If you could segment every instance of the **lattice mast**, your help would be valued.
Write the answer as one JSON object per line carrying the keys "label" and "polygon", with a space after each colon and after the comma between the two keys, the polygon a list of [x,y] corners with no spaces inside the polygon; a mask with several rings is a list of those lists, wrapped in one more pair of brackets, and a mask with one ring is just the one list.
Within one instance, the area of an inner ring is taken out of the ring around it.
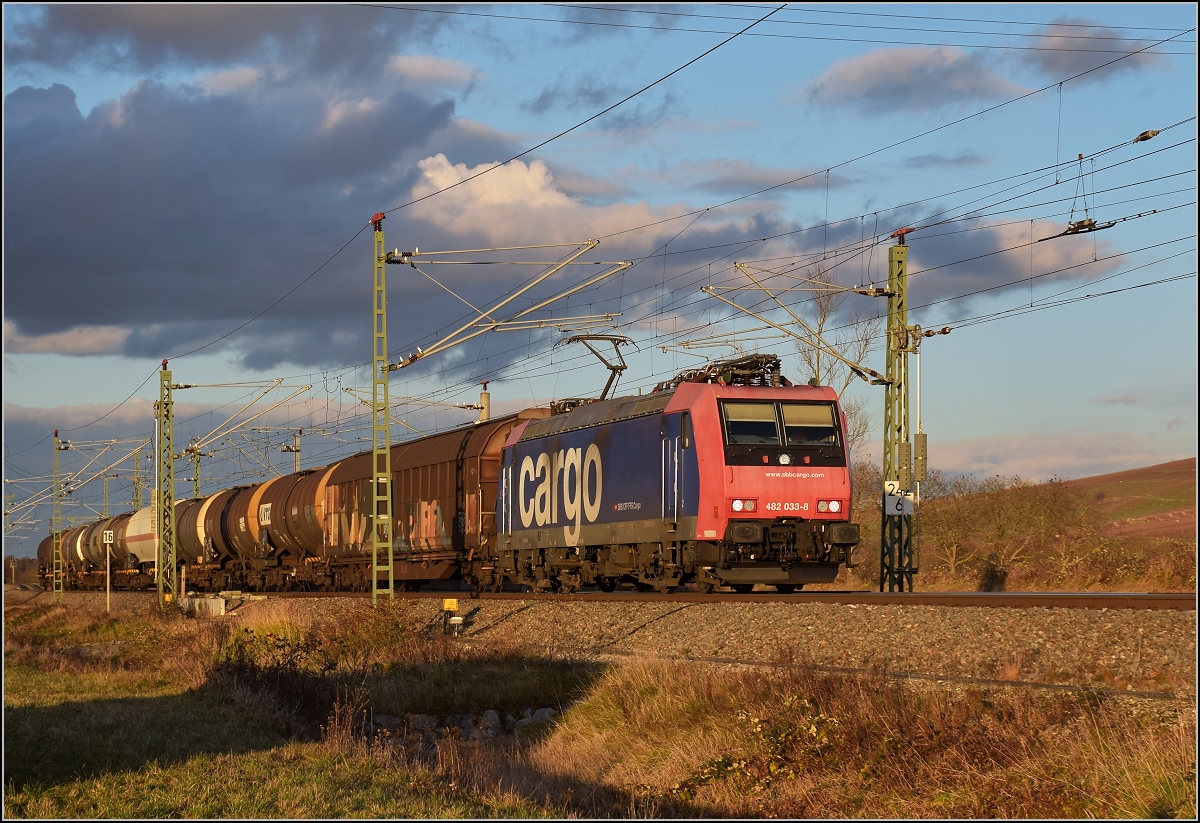
{"label": "lattice mast", "polygon": [[173,394],[172,373],[167,369],[168,361],[164,358],[160,372],[160,396],[155,405],[157,442],[156,446],[158,463],[154,504],[157,508],[158,550],[156,560],[156,572],[159,609],[165,609],[170,602],[178,602],[178,575],[174,513],[175,483],[173,441]]}
{"label": "lattice mast", "polygon": [[889,249],[886,373],[882,471],[883,487],[879,591],[913,591],[913,574],[918,570],[914,558],[912,449],[910,440],[908,356],[915,348],[907,321],[907,247],[904,235],[913,229],[902,229],[894,233],[898,243]]}
{"label": "lattice mast", "polygon": [[[373,501],[371,531],[372,553],[372,604],[376,605],[379,593],[385,593],[393,598],[395,589],[392,539],[393,521],[392,502],[390,490],[391,482],[389,399],[388,395],[389,379],[386,313],[387,305],[386,282],[386,255],[382,225],[385,215],[381,211],[371,218],[374,234],[372,393],[371,411],[372,417],[372,431]],[[380,573],[386,573],[386,588],[380,584]],[[386,563],[380,562],[386,550]]]}
{"label": "lattice mast", "polygon": [[52,508],[51,523],[52,545],[52,601],[61,603],[65,601],[64,584],[65,570],[62,545],[64,532],[61,502],[62,494],[62,483],[59,451],[71,449],[71,442],[59,440],[59,430],[54,430],[54,444],[52,482]]}

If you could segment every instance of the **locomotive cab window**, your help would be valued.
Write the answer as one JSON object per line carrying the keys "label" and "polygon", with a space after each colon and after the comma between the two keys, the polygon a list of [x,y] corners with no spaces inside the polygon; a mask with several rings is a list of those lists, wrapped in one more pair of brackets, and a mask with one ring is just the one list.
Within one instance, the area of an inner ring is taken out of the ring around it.
{"label": "locomotive cab window", "polygon": [[725,422],[726,442],[730,445],[762,445],[777,446],[781,445],[780,433],[773,403],[725,402],[723,408]]}
{"label": "locomotive cab window", "polygon": [[786,440],[788,446],[819,445],[835,445],[838,441],[833,405],[827,403],[815,404],[786,404],[782,405]]}

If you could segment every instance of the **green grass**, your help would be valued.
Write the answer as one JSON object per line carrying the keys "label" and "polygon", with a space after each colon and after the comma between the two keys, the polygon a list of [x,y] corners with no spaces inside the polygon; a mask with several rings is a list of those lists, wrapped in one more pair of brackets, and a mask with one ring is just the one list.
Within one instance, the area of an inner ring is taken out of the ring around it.
{"label": "green grass", "polygon": [[[77,779],[127,772],[137,772],[151,764],[178,764],[200,753],[247,752],[279,745],[283,738],[261,727],[217,690],[209,688],[173,693],[161,688],[158,695],[111,698],[76,698],[56,703],[44,698],[31,705],[24,689],[39,687],[43,681],[26,673],[10,682],[10,673],[6,668],[5,743],[5,786],[18,792],[35,787],[49,787]],[[11,691],[15,699],[6,699]]]}
{"label": "green grass", "polygon": [[312,818],[500,818],[564,816],[564,809],[546,808],[515,796],[484,796],[440,781],[425,772],[396,767],[365,756],[348,756],[330,752],[323,745],[294,743],[242,753],[203,753],[173,762],[150,761],[137,768],[6,793],[5,817],[102,818],[260,818],[289,819]]}
{"label": "green grass", "polygon": [[5,662],[5,708],[53,706],[68,703],[120,698],[133,694],[149,697],[175,694],[179,689],[179,684],[172,681],[168,674],[162,671],[120,669],[105,671],[43,671],[32,665]]}
{"label": "green grass", "polygon": [[532,800],[498,790],[467,790],[420,762],[407,763],[402,752],[365,747],[349,727],[329,738],[335,706],[356,684],[364,688],[372,710],[384,713],[445,713],[493,708],[515,710],[580,694],[596,666],[504,655],[483,661],[467,659],[461,646],[440,638],[421,640],[400,611],[383,609],[352,627],[304,627],[284,622],[231,633],[218,621],[189,620],[176,616],[109,615],[44,606],[5,612],[5,816],[72,818],[234,817],[241,818],[435,817],[567,817],[568,810],[547,799]]}

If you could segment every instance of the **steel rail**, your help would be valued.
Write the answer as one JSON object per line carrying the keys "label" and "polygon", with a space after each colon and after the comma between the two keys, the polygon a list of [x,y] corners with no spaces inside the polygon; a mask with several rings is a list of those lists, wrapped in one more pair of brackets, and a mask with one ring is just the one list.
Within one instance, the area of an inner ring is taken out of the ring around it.
{"label": "steel rail", "polygon": [[[471,590],[447,588],[396,593],[396,599],[439,599],[521,601],[536,603],[569,603],[592,602],[617,603],[734,604],[757,603],[779,605],[797,605],[819,603],[838,605],[1004,608],[1028,609],[1033,608],[1160,610],[1197,611],[1196,593],[1093,592],[951,592],[881,593],[869,591],[827,591],[784,594],[766,592],[749,594],[680,592],[669,594],[654,592],[613,592],[544,593],[524,592],[476,593]],[[229,600],[244,598],[293,599],[341,598],[350,599],[369,597],[369,592],[255,592],[228,591],[218,594]],[[96,593],[90,590],[67,590],[67,595]],[[121,592],[136,595],[140,592]]]}
{"label": "steel rail", "polygon": [[[927,681],[942,684],[954,684],[1006,688],[1036,689],[1102,696],[1194,702],[1194,695],[1169,692],[1122,690],[1106,686],[1092,686],[1003,679],[852,667],[833,666],[803,662],[773,661],[707,656],[655,655],[659,659],[750,667],[795,668],[836,675],[885,677],[889,679]],[[642,652],[601,648],[590,651],[596,655],[629,658],[638,657]]]}
{"label": "steel rail", "polygon": [[[397,593],[397,598],[420,599],[444,598],[554,602],[600,602],[737,603],[796,604],[822,603],[844,605],[966,607],[991,608],[1047,608],[1169,610],[1194,611],[1197,607],[1196,593],[1092,592],[946,592],[884,593],[865,591],[830,591],[783,594],[765,592],[748,594],[679,592],[672,594],[649,592],[582,592],[569,594],[555,593],[509,592],[475,594],[467,590],[444,589]],[[293,592],[289,593],[264,593],[271,597],[356,597],[365,595],[351,592]]]}

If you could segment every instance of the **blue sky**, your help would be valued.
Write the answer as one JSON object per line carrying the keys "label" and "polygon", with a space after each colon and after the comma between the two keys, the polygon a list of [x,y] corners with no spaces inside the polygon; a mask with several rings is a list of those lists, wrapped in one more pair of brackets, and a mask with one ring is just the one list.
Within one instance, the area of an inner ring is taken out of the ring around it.
{"label": "blue sky", "polygon": [[[284,378],[248,415],[307,388],[245,430],[214,441],[203,472],[205,493],[291,465],[291,429],[303,428],[303,465],[319,465],[364,448],[362,407],[342,387],[369,391],[371,214],[384,209],[387,246],[426,251],[601,241],[583,260],[633,262],[632,268],[535,316],[607,315],[632,341],[619,391],[632,393],[736,348],[680,349],[684,341],[757,325],[699,289],[749,286],[734,262],[797,276],[827,267],[841,286],[879,284],[894,229],[910,225],[910,323],[955,329],[923,345],[921,410],[933,467],[982,475],[1083,477],[1196,455],[1196,13],[1193,4],[483,6],[44,6],[4,6],[4,479],[21,527],[5,533],[6,550],[28,555],[46,529],[47,506],[27,505],[46,488],[54,427],[80,447],[62,454],[64,469],[87,478],[151,434],[157,363],[168,357],[175,381],[206,386],[177,394],[176,443],[207,436],[255,394],[250,382]],[[472,403],[486,378],[497,412],[598,392],[609,374],[591,356],[552,329],[488,334],[392,374],[392,395]],[[471,311],[445,289],[484,309],[536,273],[535,266],[429,266],[389,269],[389,343],[397,360],[469,320]],[[413,404],[396,415],[425,432],[469,421],[471,412]],[[882,390],[856,382],[845,396],[864,399],[877,423],[862,455],[878,459]],[[743,340],[741,350],[779,353],[787,375],[800,371],[794,342]],[[98,478],[74,491],[67,514],[84,518],[101,504]],[[475,254],[473,260],[556,260],[558,249]],[[113,470],[112,508],[130,500],[129,461]],[[1084,217],[1113,228],[1038,243]],[[543,297],[597,272],[576,268],[531,293]],[[842,310],[875,313],[883,302],[852,294]],[[760,311],[764,296],[743,290],[724,294]],[[784,299],[803,315],[812,294],[789,291]],[[878,350],[866,362],[883,371]]]}

